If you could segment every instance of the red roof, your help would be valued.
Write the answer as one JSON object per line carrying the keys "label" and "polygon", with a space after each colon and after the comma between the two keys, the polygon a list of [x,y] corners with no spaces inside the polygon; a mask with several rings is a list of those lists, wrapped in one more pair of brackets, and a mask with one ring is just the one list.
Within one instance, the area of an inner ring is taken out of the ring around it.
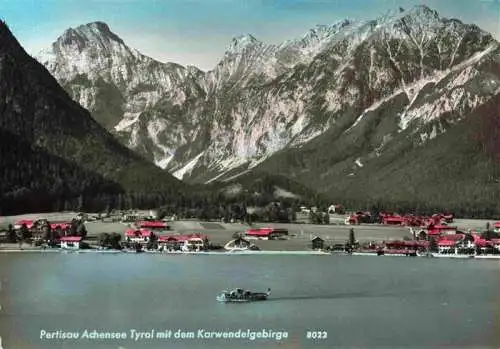
{"label": "red roof", "polygon": [[141,228],[159,228],[164,229],[168,226],[162,221],[142,221],[138,223],[138,226]]}
{"label": "red roof", "polygon": [[500,222],[496,222],[495,224],[494,222],[494,227],[496,228],[500,228]]}
{"label": "red roof", "polygon": [[397,222],[402,223],[406,220],[402,217],[396,216],[391,216],[387,217],[387,216],[383,218],[384,223],[385,222]]}
{"label": "red roof", "polygon": [[436,225],[435,227],[429,228],[427,234],[430,235],[438,235],[445,231],[456,231],[457,229],[457,227],[447,226]]}
{"label": "red roof", "polygon": [[127,229],[125,233],[126,236],[129,237],[149,237],[151,233],[150,231],[146,230],[139,230]]}
{"label": "red roof", "polygon": [[60,238],[60,241],[73,242],[79,242],[83,239],[82,238],[81,236],[65,236]]}
{"label": "red roof", "polygon": [[258,228],[256,229],[248,229],[246,233],[246,235],[255,236],[268,236],[271,232],[272,231],[271,228]]}
{"label": "red roof", "polygon": [[266,228],[247,229],[246,235],[255,236],[260,236],[264,237],[274,232],[282,232],[287,234],[288,232],[289,231],[285,229],[281,229],[268,227]]}
{"label": "red roof", "polygon": [[53,229],[57,229],[55,228],[60,227],[62,229],[69,228],[71,225],[71,223],[65,223],[67,222],[62,223],[63,222],[59,223],[50,223],[50,228]]}
{"label": "red roof", "polygon": [[492,245],[491,242],[484,239],[479,239],[474,242],[477,247],[488,247]]}
{"label": "red roof", "polygon": [[457,241],[461,240],[466,236],[463,234],[448,234],[450,235],[446,235],[442,236],[441,241],[445,240],[450,241]]}
{"label": "red roof", "polygon": [[20,220],[15,223],[15,224],[21,226],[24,224],[26,224],[27,228],[31,228],[33,225],[34,221],[32,220]]}
{"label": "red roof", "polygon": [[438,246],[446,247],[450,246],[454,246],[456,245],[456,241],[446,240],[441,240],[438,242]]}
{"label": "red roof", "polygon": [[481,240],[481,234],[476,232],[477,233],[472,233],[473,239],[474,239],[474,243],[475,243],[480,240]]}

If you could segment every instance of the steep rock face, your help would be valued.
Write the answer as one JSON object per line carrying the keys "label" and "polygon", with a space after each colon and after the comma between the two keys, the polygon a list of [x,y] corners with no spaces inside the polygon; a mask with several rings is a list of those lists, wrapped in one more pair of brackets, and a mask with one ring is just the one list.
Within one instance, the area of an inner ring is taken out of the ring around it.
{"label": "steep rock face", "polygon": [[[422,144],[442,133],[451,125],[498,93],[500,82],[497,74],[485,68],[484,63],[498,54],[497,44],[490,35],[473,25],[466,25],[457,20],[442,18],[434,11],[424,6],[417,6],[408,11],[400,10],[368,22],[343,21],[330,26],[318,26],[302,37],[279,45],[267,45],[248,35],[233,39],[219,64],[211,71],[204,73],[195,69],[176,66],[177,74],[171,73],[172,65],[155,63],[156,73],[137,70],[140,63],[152,60],[136,53],[120,54],[134,51],[126,47],[119,38],[105,30],[108,40],[87,37],[85,46],[75,38],[68,49],[67,39],[60,38],[52,47],[53,59],[44,63],[63,85],[73,81],[67,89],[75,99],[92,110],[96,120],[101,118],[88,100],[98,101],[95,84],[102,79],[115,87],[126,101],[135,100],[131,90],[132,81],[111,73],[121,67],[130,66],[136,78],[158,76],[160,71],[177,76],[176,84],[165,84],[166,78],[159,79],[146,104],[136,103],[135,116],[131,118],[131,106],[122,101],[112,122],[129,126],[120,128],[120,136],[124,143],[138,150],[180,178],[202,182],[225,179],[249,170],[279,151],[305,146],[330,139],[330,146],[345,150],[345,154],[356,155],[349,167],[377,157],[391,140],[401,134],[410,134]],[[361,149],[343,146],[356,143],[356,137],[365,137],[370,128],[370,145]],[[93,81],[90,87],[74,83],[75,76]],[[81,65],[105,67],[103,74],[97,69],[78,70]],[[79,33],[88,31],[98,24],[91,24],[75,29]],[[101,47],[112,40],[114,46],[107,51]],[[68,52],[83,52],[81,61]],[[345,156],[334,165],[342,166]],[[82,100],[82,95],[93,96]]]}
{"label": "steep rock face", "polygon": [[[169,139],[157,146],[155,135],[162,131],[160,127],[166,120],[141,120],[140,116],[144,111],[153,106],[162,98],[167,98],[172,109],[184,105],[191,95],[203,100],[203,91],[198,88],[196,81],[202,73],[194,67],[185,68],[173,63],[164,64],[143,55],[136,50],[130,48],[101,21],[66,30],[49,49],[44,51],[37,57],[57,79],[74,100],[90,111],[95,119],[113,133],[125,133],[126,137],[121,137],[126,145],[133,149],[146,150],[142,153],[151,159],[156,159],[159,165],[176,150],[168,148]],[[140,137],[145,131],[146,137]],[[137,125],[144,125],[142,129]],[[154,129],[153,133],[147,130]]]}
{"label": "steep rock face", "polygon": [[[173,171],[178,169],[177,176],[187,171],[194,158],[201,159],[199,149],[205,149],[213,140],[217,144],[222,143],[223,148],[228,147],[220,138],[217,124],[220,119],[231,119],[230,101],[245,96],[235,95],[232,91],[244,89],[248,86],[259,86],[292,68],[299,63],[307,63],[325,46],[329,39],[350,22],[343,21],[331,26],[317,26],[302,38],[286,42],[281,45],[266,45],[249,35],[233,38],[226,51],[223,59],[214,70],[204,73],[194,67],[183,67],[170,63],[160,63],[130,48],[102,22],[92,23],[68,30],[52,44],[50,49],[42,51],[37,57],[49,70],[72,97],[83,106],[91,111],[94,118],[115,134],[123,143],[152,160],[159,166]],[[214,163],[209,154],[205,162]],[[214,157],[219,151],[211,151]]]}
{"label": "steep rock face", "polygon": [[[26,148],[26,144],[31,145],[35,154],[45,154],[48,159],[58,158],[59,160],[49,160],[58,166],[65,161],[71,164],[67,168],[79,168],[82,173],[91,173],[108,181],[119,184],[122,190],[134,190],[163,189],[178,185],[179,182],[121,144],[92,118],[90,114],[71,98],[43,66],[24,51],[5,24],[0,22],[0,129],[10,138],[17,137],[21,148]],[[47,172],[54,170],[48,162]],[[3,171],[10,171],[4,167]]]}
{"label": "steep rock face", "polygon": [[358,114],[349,121],[340,120],[317,138],[299,147],[289,148],[270,157],[254,169],[271,173],[281,173],[335,198],[351,201],[353,206],[368,203],[408,203],[407,209],[441,207],[460,211],[466,202],[471,207],[499,209],[495,199],[500,193],[500,154],[498,130],[498,118],[500,107],[500,52],[494,46],[478,52],[454,67],[413,85],[414,94],[412,101],[403,89],[399,90]]}

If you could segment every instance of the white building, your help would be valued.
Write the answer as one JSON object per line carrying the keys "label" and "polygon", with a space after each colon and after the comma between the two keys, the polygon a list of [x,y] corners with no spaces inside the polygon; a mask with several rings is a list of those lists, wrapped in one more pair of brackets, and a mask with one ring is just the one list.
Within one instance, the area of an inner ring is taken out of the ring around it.
{"label": "white building", "polygon": [[79,249],[81,244],[82,238],[81,236],[65,236],[60,238],[61,248],[66,249]]}
{"label": "white building", "polygon": [[125,233],[125,237],[128,242],[132,242],[135,243],[135,242],[143,244],[147,244],[149,240],[151,233],[149,230],[143,229],[136,230],[132,229],[127,229]]}

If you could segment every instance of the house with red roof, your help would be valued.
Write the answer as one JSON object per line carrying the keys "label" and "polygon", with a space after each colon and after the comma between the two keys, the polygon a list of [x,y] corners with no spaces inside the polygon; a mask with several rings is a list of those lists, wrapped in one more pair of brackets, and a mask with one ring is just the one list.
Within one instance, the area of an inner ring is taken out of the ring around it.
{"label": "house with red roof", "polygon": [[466,234],[457,233],[459,234],[453,234],[440,236],[437,242],[440,254],[473,254],[478,250],[482,253],[491,253],[500,247],[500,239],[495,239],[487,240],[482,238],[480,234],[476,233]]}
{"label": "house with red roof", "polygon": [[61,248],[66,249],[79,249],[81,245],[82,240],[82,236],[65,236],[60,238],[60,240]]}
{"label": "house with red roof", "polygon": [[268,227],[266,228],[258,228],[248,229],[245,234],[246,238],[249,239],[267,240],[282,239],[288,236],[288,229],[283,229]]}
{"label": "house with red roof", "polygon": [[17,221],[14,225],[14,229],[20,229],[24,223],[26,225],[28,229],[32,229],[34,222],[34,220],[31,220],[24,219]]}
{"label": "house with red roof", "polygon": [[69,222],[53,222],[49,224],[51,225],[50,226],[51,230],[55,230],[59,228],[62,230],[70,229],[71,225],[71,223]]}
{"label": "house with red roof", "polygon": [[441,254],[456,254],[458,253],[457,244],[458,246],[458,241],[452,240],[442,239],[437,242],[438,248],[438,252]]}
{"label": "house with red roof", "polygon": [[125,232],[125,237],[127,242],[132,242],[134,243],[147,244],[149,240],[150,236],[152,232],[150,230],[142,229],[135,230],[133,229],[127,229]]}
{"label": "house with red roof", "polygon": [[158,241],[159,249],[164,251],[171,250],[180,250],[183,245],[188,238],[186,236],[182,235],[160,235]]}
{"label": "house with red roof", "polygon": [[208,240],[208,236],[202,234],[196,233],[191,234],[181,235],[163,235],[159,237],[158,242],[160,248],[164,250],[177,250],[181,249],[184,251],[193,251],[200,250],[206,247],[206,244]]}
{"label": "house with red roof", "polygon": [[455,227],[444,225],[433,225],[431,224],[426,230],[422,230],[424,231],[426,235],[436,237],[447,235],[453,235],[457,234],[457,227]]}
{"label": "house with red roof", "polygon": [[483,239],[479,233],[473,233],[474,242],[473,242],[475,247],[481,251],[481,253],[486,253],[491,252],[494,248],[494,242],[489,240]]}
{"label": "house with red roof", "polygon": [[382,224],[385,225],[405,225],[406,222],[405,217],[399,216],[395,216],[389,215],[391,216],[383,216],[382,219]]}
{"label": "house with red roof", "polygon": [[136,223],[136,226],[141,229],[147,229],[157,231],[165,230],[169,230],[171,228],[165,222],[161,221],[140,221]]}
{"label": "house with red roof", "polygon": [[475,250],[477,245],[478,237],[473,234],[455,233],[457,234],[447,234],[440,236],[436,236],[438,245],[439,253],[448,254],[471,254]]}

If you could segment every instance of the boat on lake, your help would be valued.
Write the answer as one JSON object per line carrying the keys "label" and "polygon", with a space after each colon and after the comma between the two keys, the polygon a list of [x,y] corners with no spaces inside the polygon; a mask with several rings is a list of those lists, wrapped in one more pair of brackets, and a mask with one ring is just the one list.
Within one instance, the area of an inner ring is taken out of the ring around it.
{"label": "boat on lake", "polygon": [[262,301],[267,299],[271,292],[271,288],[268,288],[267,292],[253,292],[241,289],[242,288],[238,288],[230,291],[223,290],[216,298],[218,302],[243,302]]}

